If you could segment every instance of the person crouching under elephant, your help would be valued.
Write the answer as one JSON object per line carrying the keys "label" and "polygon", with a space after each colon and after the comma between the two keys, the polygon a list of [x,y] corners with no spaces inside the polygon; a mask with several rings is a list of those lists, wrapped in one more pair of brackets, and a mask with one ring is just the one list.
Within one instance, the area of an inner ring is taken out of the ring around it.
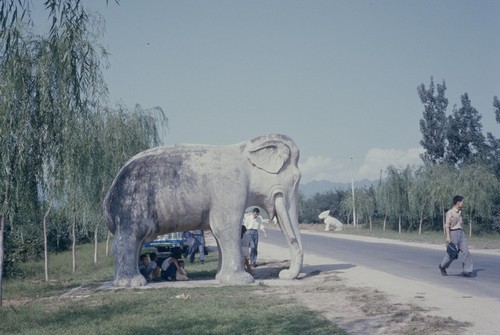
{"label": "person crouching under elephant", "polygon": [[179,267],[176,272],[176,280],[179,281],[185,281],[190,280],[185,269],[185,262],[182,260],[178,260],[178,263]]}
{"label": "person crouching under elephant", "polygon": [[267,240],[267,234],[264,227],[263,220],[262,216],[260,216],[260,211],[258,208],[254,208],[251,215],[245,217],[244,225],[247,229],[246,234],[250,236],[251,240],[253,241],[253,245],[250,251],[250,262],[253,267],[257,266],[258,245],[259,237],[259,229],[261,230]]}
{"label": "person crouching under elephant", "polygon": [[182,273],[182,269],[178,262],[182,257],[182,251],[179,247],[172,248],[172,255],[163,261],[161,268],[161,278],[168,281],[173,281],[177,280],[176,276],[178,272],[180,268]]}
{"label": "person crouching under elephant", "polygon": [[148,282],[149,280],[149,275],[148,271],[147,266],[149,262],[149,258],[147,254],[141,254],[140,257],[139,267],[139,271],[144,277]]}

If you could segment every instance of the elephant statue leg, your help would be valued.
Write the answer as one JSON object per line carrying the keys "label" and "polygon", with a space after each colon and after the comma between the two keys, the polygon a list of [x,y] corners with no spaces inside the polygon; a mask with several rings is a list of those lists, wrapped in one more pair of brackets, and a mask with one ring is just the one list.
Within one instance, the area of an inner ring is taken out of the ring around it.
{"label": "elephant statue leg", "polygon": [[[230,222],[242,222],[242,217],[234,215],[228,215],[225,213],[212,212],[210,216],[210,222],[212,229],[212,231],[219,247],[219,269],[215,279],[222,283],[227,283],[240,285],[253,283],[254,279],[250,274],[244,271],[242,262],[241,247],[241,225],[223,225],[219,222],[229,221]],[[227,241],[224,243],[219,243],[219,241]]]}
{"label": "elephant statue leg", "polygon": [[113,284],[118,287],[139,287],[145,285],[147,281],[142,274],[140,274],[138,267],[139,255],[142,244],[142,239],[140,239],[135,235],[128,232],[123,232],[119,226],[115,232],[115,236],[113,244],[113,252],[115,260],[115,275]]}

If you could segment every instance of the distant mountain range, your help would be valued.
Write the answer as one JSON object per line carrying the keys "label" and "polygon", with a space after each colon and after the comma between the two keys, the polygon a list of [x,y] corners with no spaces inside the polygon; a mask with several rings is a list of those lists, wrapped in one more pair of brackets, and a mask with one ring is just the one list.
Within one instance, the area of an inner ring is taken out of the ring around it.
{"label": "distant mountain range", "polygon": [[[324,180],[318,181],[314,180],[314,181],[299,185],[299,190],[307,199],[317,193],[323,193],[329,191],[334,191],[338,189],[342,190],[351,189],[351,183],[340,183],[332,182]],[[371,181],[367,179],[362,179],[364,180],[354,182],[354,188],[368,188],[372,185],[375,185],[375,181]]]}

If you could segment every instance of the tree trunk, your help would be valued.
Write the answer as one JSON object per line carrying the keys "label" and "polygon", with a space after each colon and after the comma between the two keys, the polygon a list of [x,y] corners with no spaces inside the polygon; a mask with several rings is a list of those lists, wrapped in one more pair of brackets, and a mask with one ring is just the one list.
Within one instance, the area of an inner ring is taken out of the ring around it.
{"label": "tree trunk", "polygon": [[110,234],[109,230],[107,234],[106,245],[106,256],[110,255],[109,254],[109,245],[111,232]]}
{"label": "tree trunk", "polygon": [[442,217],[443,219],[442,218],[442,223],[443,233],[445,237],[446,235],[446,231],[445,227],[446,221],[446,213],[444,213],[444,206],[445,205],[441,204],[441,209]]}
{"label": "tree trunk", "polygon": [[72,232],[72,273],[76,273],[76,208],[74,205],[73,209],[73,213]]}
{"label": "tree trunk", "polygon": [[98,262],[98,225],[97,223],[95,227],[94,238],[95,245],[94,250],[94,263],[97,264]]}
{"label": "tree trunk", "polygon": [[369,216],[369,222],[370,232],[372,229],[372,218],[373,217]]}
{"label": "tree trunk", "polygon": [[419,233],[417,234],[421,235],[422,230],[423,220],[424,210],[422,209],[420,213],[419,222]]}
{"label": "tree trunk", "polygon": [[45,278],[46,282],[50,281],[49,280],[48,273],[48,251],[47,222],[47,218],[50,212],[52,207],[52,203],[50,202],[46,212],[43,219],[43,224],[44,244],[44,258]]}
{"label": "tree trunk", "polygon": [[[0,217],[0,306],[2,306],[3,296],[2,291],[3,293],[3,277],[4,257],[4,234],[5,218],[5,214]],[[5,212],[6,205],[4,200],[4,212],[2,213],[6,213]]]}
{"label": "tree trunk", "polygon": [[399,233],[401,236],[402,231],[401,222],[401,215],[400,213],[398,220],[398,227]]}
{"label": "tree trunk", "polygon": [[387,213],[384,217],[383,226],[383,231],[386,231],[386,225],[387,217]]}
{"label": "tree trunk", "polygon": [[472,235],[472,218],[470,218],[469,221],[469,239]]}
{"label": "tree trunk", "polygon": [[[5,221],[7,213],[8,205],[9,194],[10,178],[6,181],[6,186],[3,203],[2,214],[0,218],[0,306],[4,305],[3,304],[3,281],[4,259],[4,239]],[[11,175],[7,174],[9,177]]]}

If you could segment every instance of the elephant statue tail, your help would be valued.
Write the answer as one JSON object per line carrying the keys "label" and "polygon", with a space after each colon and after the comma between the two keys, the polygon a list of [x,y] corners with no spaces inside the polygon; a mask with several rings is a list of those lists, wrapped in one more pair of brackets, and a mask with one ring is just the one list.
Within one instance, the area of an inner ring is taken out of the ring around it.
{"label": "elephant statue tail", "polygon": [[112,217],[110,208],[111,202],[110,200],[111,188],[107,193],[103,201],[103,214],[107,224],[109,231],[113,234],[115,234],[116,228],[116,224]]}

